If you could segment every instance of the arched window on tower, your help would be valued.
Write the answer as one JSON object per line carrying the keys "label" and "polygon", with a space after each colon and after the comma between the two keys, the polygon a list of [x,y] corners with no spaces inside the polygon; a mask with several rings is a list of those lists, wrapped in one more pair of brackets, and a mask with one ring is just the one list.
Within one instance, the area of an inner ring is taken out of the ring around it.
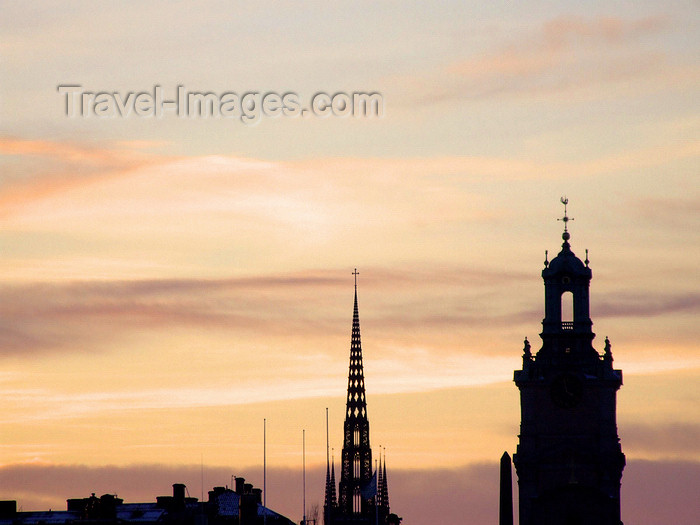
{"label": "arched window on tower", "polygon": [[354,444],[356,447],[360,445],[360,431],[359,427],[355,427],[354,432]]}
{"label": "arched window on tower", "polygon": [[360,479],[361,477],[361,467],[360,454],[356,453],[354,457],[354,478],[356,479]]}
{"label": "arched window on tower", "polygon": [[561,313],[562,329],[573,329],[574,313],[574,300],[573,293],[569,291],[562,293],[561,300]]}

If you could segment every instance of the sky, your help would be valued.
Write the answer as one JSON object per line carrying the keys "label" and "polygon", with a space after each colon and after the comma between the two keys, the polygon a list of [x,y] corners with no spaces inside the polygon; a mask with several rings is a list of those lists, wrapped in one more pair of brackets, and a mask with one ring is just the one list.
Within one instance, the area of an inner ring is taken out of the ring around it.
{"label": "sky", "polygon": [[[24,510],[64,509],[65,499],[113,492],[129,501],[152,501],[184,482],[193,496],[240,475],[262,487],[263,419],[267,434],[268,505],[295,520],[301,520],[302,430],[306,436],[309,505],[322,505],[326,455],[325,408],[329,409],[330,447],[340,451],[352,320],[353,269],[358,268],[358,293],[372,447],[386,449],[391,507],[410,525],[433,525],[437,508],[441,522],[495,523],[498,510],[498,461],[503,451],[515,452],[520,412],[512,371],[520,367],[524,336],[538,347],[544,303],[541,269],[561,246],[561,196],[568,196],[572,250],[592,267],[591,312],[599,352],[607,335],[625,383],[618,394],[618,428],[627,463],[621,488],[624,523],[698,523],[700,515],[692,488],[700,485],[700,275],[696,267],[700,256],[700,9],[696,2],[531,2],[164,2],[3,2],[0,28],[0,499],[16,499]],[[295,94],[305,110],[316,94],[381,94],[381,116],[299,114],[212,116],[165,111],[159,116],[119,115],[116,105],[159,86],[167,100],[182,90],[215,94]],[[65,88],[112,95],[107,114],[67,115]]]}

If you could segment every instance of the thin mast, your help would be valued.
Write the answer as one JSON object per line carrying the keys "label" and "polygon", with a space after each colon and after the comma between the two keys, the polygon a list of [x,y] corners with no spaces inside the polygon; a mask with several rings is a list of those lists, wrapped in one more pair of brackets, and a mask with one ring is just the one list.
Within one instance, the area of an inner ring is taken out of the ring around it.
{"label": "thin mast", "polygon": [[326,407],[326,418],[327,448],[327,469],[329,469],[330,465],[330,458],[329,437],[329,414],[328,407]]}
{"label": "thin mast", "polygon": [[267,517],[266,494],[267,494],[266,487],[266,418],[264,418],[264,447],[263,454],[264,458],[263,471],[263,505],[264,509],[263,520],[264,524],[266,524]]}
{"label": "thin mast", "polygon": [[303,521],[303,525],[307,525],[306,516],[306,481],[305,458],[305,429],[302,432],[303,440],[302,438],[303,452]]}

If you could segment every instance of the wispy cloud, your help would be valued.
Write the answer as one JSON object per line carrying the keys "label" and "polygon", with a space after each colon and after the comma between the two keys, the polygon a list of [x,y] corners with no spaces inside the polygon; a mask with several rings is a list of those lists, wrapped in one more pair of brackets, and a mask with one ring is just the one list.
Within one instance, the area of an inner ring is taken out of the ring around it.
{"label": "wispy cloud", "polygon": [[698,223],[700,223],[700,195],[687,194],[687,196],[675,198],[667,198],[651,197],[640,199],[633,203],[635,209],[637,214],[651,224],[681,228],[688,230],[698,227]]}
{"label": "wispy cloud", "polygon": [[649,317],[680,313],[691,314],[700,311],[700,294],[691,292],[675,294],[657,293],[650,294],[634,293],[623,294],[619,293],[606,295],[596,301],[596,314],[602,317]]}
{"label": "wispy cloud", "polygon": [[[176,327],[215,329],[231,334],[278,336],[300,336],[300,327],[315,336],[337,334],[347,320],[348,278],[337,269],[326,268],[215,279],[185,279],[104,280],[24,283],[0,286],[0,323],[5,327],[0,338],[4,355],[11,355],[84,348],[99,349],[104,343],[146,330],[161,331]],[[393,346],[405,338],[400,335],[410,326],[412,335],[420,340],[449,331],[456,333],[487,324],[491,328],[531,324],[542,318],[539,302],[528,306],[522,301],[507,301],[508,290],[534,280],[530,273],[457,266],[433,268],[416,266],[412,269],[396,270],[384,267],[368,267],[362,273],[367,290],[362,298],[367,300],[364,312],[380,340],[391,341]],[[700,295],[685,292],[673,293],[650,292],[622,293],[615,291],[597,295],[595,306],[596,319],[612,317],[657,317],[681,313],[692,314],[700,310]],[[447,341],[444,335],[439,337],[448,347]]]}
{"label": "wispy cloud", "polygon": [[544,22],[537,33],[520,37],[496,51],[467,59],[454,61],[440,69],[431,71],[430,77],[420,76],[411,78],[410,85],[417,86],[412,93],[421,103],[438,103],[453,100],[474,100],[498,97],[539,97],[546,95],[549,103],[553,97],[561,96],[566,98],[611,97],[615,91],[611,86],[623,89],[626,82],[632,79],[646,79],[673,85],[689,85],[700,73],[692,64],[676,64],[663,52],[647,50],[642,43],[672,28],[671,22],[664,14],[635,19],[625,19],[618,17],[597,17],[563,16]]}
{"label": "wispy cloud", "polygon": [[0,207],[5,214],[11,210],[29,201],[46,197],[64,191],[73,187],[93,183],[154,161],[157,157],[151,152],[142,151],[155,144],[144,142],[121,142],[110,146],[71,142],[62,142],[47,140],[34,140],[0,135],[0,155],[4,156],[4,172],[0,181]]}
{"label": "wispy cloud", "polygon": [[[158,279],[123,281],[42,282],[0,286],[0,323],[6,327],[0,337],[4,355],[63,350],[96,345],[132,331],[178,327],[216,328],[232,332],[286,335],[299,334],[300,325],[318,335],[335,330],[348,319],[347,305],[348,281],[337,269],[313,269],[290,273],[219,279]],[[471,325],[490,319],[493,323],[512,322],[512,315],[461,306],[453,310],[436,311],[436,304],[424,297],[418,302],[405,296],[407,289],[412,295],[421,290],[436,300],[446,301],[447,289],[455,302],[469,302],[464,295],[489,288],[488,282],[522,282],[530,277],[523,273],[457,267],[432,269],[395,270],[384,268],[367,268],[365,282],[372,291],[368,294],[386,297],[369,309],[375,324],[396,333],[409,325],[420,325],[423,330],[448,326]]]}

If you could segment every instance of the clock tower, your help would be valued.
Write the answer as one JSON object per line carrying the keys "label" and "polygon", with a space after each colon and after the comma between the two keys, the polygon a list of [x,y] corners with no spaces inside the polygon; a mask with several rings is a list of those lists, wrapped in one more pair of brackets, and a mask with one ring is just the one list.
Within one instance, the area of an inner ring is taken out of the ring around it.
{"label": "clock tower", "polygon": [[533,356],[529,341],[525,339],[522,370],[515,370],[514,379],[521,396],[521,421],[519,441],[513,460],[518,476],[520,525],[620,525],[620,486],[625,457],[621,450],[616,423],[616,393],[622,383],[622,372],[614,369],[610,343],[606,337],[604,352],[601,356],[593,347],[592,323],[589,312],[589,287],[592,276],[587,254],[583,263],[573,252],[569,243],[567,199],[561,198],[564,205],[564,228],[562,249],[551,262],[545,258],[542,274],[545,290],[545,311],[541,336],[542,346]]}

